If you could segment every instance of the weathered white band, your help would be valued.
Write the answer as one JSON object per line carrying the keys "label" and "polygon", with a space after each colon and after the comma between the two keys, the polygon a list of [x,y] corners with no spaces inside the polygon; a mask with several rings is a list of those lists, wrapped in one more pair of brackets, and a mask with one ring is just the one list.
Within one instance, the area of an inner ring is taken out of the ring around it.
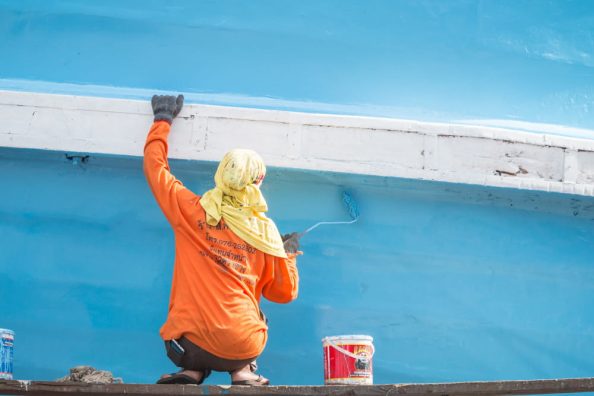
{"label": "weathered white band", "polygon": [[[187,104],[174,122],[170,142],[170,156],[174,158],[213,161],[218,161],[227,150],[238,147],[250,148],[259,152],[270,166],[376,175],[547,191],[594,196],[594,140],[527,132],[490,127],[353,116],[330,115],[205,105]],[[148,129],[152,121],[150,102],[145,101],[10,91],[0,91],[0,146],[10,147],[140,156]]]}

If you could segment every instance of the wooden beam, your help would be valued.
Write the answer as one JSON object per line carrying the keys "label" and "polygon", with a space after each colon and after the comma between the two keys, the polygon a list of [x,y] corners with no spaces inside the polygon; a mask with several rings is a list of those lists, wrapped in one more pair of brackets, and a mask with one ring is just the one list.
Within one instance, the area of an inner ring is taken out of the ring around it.
{"label": "wooden beam", "polygon": [[368,385],[351,386],[347,385],[321,386],[286,386],[250,387],[215,385],[164,385],[142,384],[100,384],[66,383],[35,381],[16,381],[0,380],[0,395],[52,396],[67,395],[101,396],[120,395],[136,396],[153,395],[218,395],[233,396],[262,395],[289,396],[320,396],[324,395],[341,396],[389,396],[398,395],[419,396],[423,395],[456,396],[467,396],[474,395],[483,396],[576,393],[594,391],[594,378],[574,378],[566,379],[514,381],[474,382],[446,383]]}

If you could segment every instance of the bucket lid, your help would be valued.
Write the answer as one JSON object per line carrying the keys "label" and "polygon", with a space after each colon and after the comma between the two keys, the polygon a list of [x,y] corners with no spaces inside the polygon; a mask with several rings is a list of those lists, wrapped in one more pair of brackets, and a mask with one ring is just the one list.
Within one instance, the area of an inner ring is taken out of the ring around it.
{"label": "bucket lid", "polygon": [[368,335],[342,335],[340,336],[328,336],[323,338],[321,342],[334,341],[354,341],[352,340],[364,341],[373,342],[373,337]]}

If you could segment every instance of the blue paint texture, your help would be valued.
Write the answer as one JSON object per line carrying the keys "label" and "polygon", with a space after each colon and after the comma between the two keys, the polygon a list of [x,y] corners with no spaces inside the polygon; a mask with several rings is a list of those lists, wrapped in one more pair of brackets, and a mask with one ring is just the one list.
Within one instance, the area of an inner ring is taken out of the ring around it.
{"label": "blue paint texture", "polygon": [[[267,97],[269,108],[309,108],[329,104],[323,110],[442,121],[481,118],[528,121],[594,129],[594,4],[587,0],[547,1],[534,0],[282,1],[90,1],[0,0],[0,88],[59,92],[98,95],[98,87],[115,88],[116,96],[145,98],[156,90],[209,96],[228,95],[227,104],[258,105]],[[259,361],[262,372],[276,384],[321,384],[323,376],[321,338],[328,335],[369,334],[375,338],[375,383],[525,379],[591,376],[594,371],[594,311],[591,306],[594,286],[594,198],[384,178],[272,169],[263,188],[274,218],[283,232],[300,231],[321,220],[349,220],[340,196],[345,189],[353,193],[362,215],[355,225],[322,226],[303,238],[300,297],[290,305],[263,304],[271,324],[269,345]],[[21,379],[54,379],[65,375],[71,366],[86,364],[112,371],[127,382],[149,382],[174,369],[165,356],[158,330],[166,315],[173,260],[173,237],[146,184],[139,159],[92,155],[87,163],[72,164],[63,153],[0,148],[0,177],[4,187],[0,196],[0,327],[15,330],[15,377]],[[197,193],[211,188],[215,163],[172,161],[173,172]],[[219,373],[209,382],[227,383],[227,378]]]}
{"label": "blue paint texture", "polygon": [[341,0],[282,2],[274,0],[242,1],[94,1],[0,0],[0,52],[7,61],[0,63],[0,88],[15,86],[9,81],[18,80],[20,89],[32,89],[27,82],[40,81],[207,94],[233,94],[241,97],[278,99],[268,107],[287,108],[303,106],[282,102],[332,104],[323,111],[345,112],[427,120],[494,119],[515,120],[594,128],[593,102],[594,94],[594,4],[588,0],[545,1],[537,0],[381,0],[367,1]]}
{"label": "blue paint texture", "polygon": [[[271,208],[270,213],[283,232],[300,231],[320,220],[350,218],[342,202],[342,190],[351,191],[362,215],[354,225],[321,226],[303,238],[304,255],[300,261],[301,287],[299,299],[289,305],[263,304],[271,324],[269,344],[260,360],[261,371],[277,384],[322,384],[323,376],[321,337],[344,334],[368,334],[374,336],[377,352],[374,358],[375,383],[557,378],[590,376],[594,367],[589,351],[594,347],[594,312],[591,307],[594,279],[594,198],[427,182],[278,169],[271,169],[263,187]],[[144,181],[140,159],[93,156],[75,166],[59,152],[6,149],[0,149],[0,176],[5,186],[0,203],[0,326],[16,330],[15,378],[53,379],[65,374],[70,366],[88,364],[110,370],[128,382],[151,382],[174,367],[167,360],[157,331],[166,316],[174,251],[171,231]],[[172,171],[190,188],[200,193],[210,188],[216,164],[172,160]],[[209,383],[227,383],[227,376],[218,373]]]}

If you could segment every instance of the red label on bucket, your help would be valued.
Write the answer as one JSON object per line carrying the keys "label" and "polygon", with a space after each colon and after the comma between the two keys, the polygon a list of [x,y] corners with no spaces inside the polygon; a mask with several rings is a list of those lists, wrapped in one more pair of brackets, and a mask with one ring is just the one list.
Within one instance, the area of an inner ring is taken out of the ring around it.
{"label": "red label on bucket", "polygon": [[336,343],[336,347],[328,344],[324,344],[324,379],[326,384],[373,384],[372,358],[373,354],[373,348],[371,345],[354,343],[350,344]]}

